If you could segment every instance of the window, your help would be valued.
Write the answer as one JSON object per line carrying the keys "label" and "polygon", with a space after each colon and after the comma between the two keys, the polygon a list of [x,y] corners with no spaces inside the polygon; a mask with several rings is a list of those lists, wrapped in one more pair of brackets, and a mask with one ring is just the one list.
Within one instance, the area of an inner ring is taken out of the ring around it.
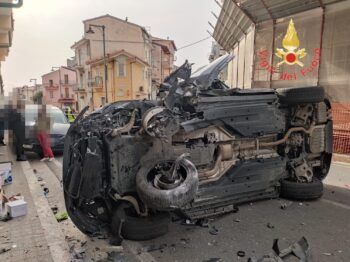
{"label": "window", "polygon": [[140,86],[139,89],[140,92],[144,92],[144,87],[142,86]]}
{"label": "window", "polygon": [[50,91],[50,99],[53,99],[53,91]]}
{"label": "window", "polygon": [[105,105],[105,97],[101,97],[101,105]]}
{"label": "window", "polygon": [[69,98],[69,88],[65,88],[65,97],[68,98]]}
{"label": "window", "polygon": [[125,57],[119,57],[116,62],[117,66],[117,76],[120,77],[125,77],[126,75],[126,64]]}
{"label": "window", "polygon": [[49,86],[52,87],[53,85],[53,80],[50,79],[49,82]]}
{"label": "window", "polygon": [[64,83],[67,84],[69,83],[69,79],[68,74],[65,74],[64,77]]}

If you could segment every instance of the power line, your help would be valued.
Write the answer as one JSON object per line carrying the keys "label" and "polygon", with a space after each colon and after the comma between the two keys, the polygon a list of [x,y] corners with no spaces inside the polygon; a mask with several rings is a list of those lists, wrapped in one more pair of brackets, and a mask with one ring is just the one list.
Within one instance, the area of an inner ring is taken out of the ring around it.
{"label": "power line", "polygon": [[209,36],[205,38],[189,44],[181,47],[176,50],[178,51],[185,48],[189,47],[204,41],[212,37],[210,36]]}

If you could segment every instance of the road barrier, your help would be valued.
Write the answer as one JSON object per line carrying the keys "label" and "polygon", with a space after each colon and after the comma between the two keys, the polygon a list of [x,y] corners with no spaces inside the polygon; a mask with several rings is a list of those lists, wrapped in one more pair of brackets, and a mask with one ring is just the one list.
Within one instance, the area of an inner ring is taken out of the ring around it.
{"label": "road barrier", "polygon": [[333,149],[334,153],[350,154],[350,104],[340,103],[333,103],[332,106],[333,128]]}

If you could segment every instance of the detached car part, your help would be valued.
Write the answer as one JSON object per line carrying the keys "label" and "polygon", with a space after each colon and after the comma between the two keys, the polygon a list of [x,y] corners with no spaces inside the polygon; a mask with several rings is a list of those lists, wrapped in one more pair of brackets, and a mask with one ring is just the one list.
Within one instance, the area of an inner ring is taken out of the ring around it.
{"label": "detached car part", "polygon": [[323,192],[322,182],[329,170],[332,153],[332,123],[330,103],[325,99],[323,87],[304,87],[276,89],[230,89],[217,78],[221,69],[233,58],[227,54],[196,73],[191,74],[191,65],[187,62],[166,78],[159,90],[160,101],[119,101],[105,106],[88,115],[80,114],[68,131],[65,142],[63,168],[63,180],[65,200],[68,214],[80,230],[88,234],[110,232],[121,241],[123,238],[136,239],[149,239],[165,233],[169,222],[169,212],[191,219],[208,217],[233,211],[236,204],[261,199],[272,198],[280,196],[305,200],[319,198]]}

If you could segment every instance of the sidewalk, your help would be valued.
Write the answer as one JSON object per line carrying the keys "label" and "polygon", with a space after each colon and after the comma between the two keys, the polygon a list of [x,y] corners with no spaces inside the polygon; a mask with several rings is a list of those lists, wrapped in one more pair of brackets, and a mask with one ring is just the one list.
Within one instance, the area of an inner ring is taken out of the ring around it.
{"label": "sidewalk", "polygon": [[0,161],[12,161],[13,183],[3,187],[6,195],[9,196],[19,193],[22,195],[27,203],[27,215],[25,216],[15,218],[6,222],[0,222],[0,248],[12,248],[8,251],[0,254],[0,261],[16,262],[19,261],[32,261],[41,262],[52,261],[50,250],[45,237],[44,231],[39,218],[29,187],[20,162],[16,162],[14,156],[10,150],[9,146],[0,147]]}

